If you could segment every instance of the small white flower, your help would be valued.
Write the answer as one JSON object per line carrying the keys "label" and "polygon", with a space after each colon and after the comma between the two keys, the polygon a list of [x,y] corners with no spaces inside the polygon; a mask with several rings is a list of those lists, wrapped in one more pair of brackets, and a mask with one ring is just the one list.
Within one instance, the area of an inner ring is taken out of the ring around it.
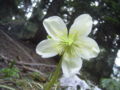
{"label": "small white flower", "polygon": [[81,14],[83,15],[78,16],[75,20],[69,31],[68,31],[66,26],[62,19],[61,18],[57,16],[53,16],[48,18],[43,21],[43,24],[48,34],[51,38],[44,40],[39,43],[36,48],[36,52],[44,58],[47,58],[55,56],[58,54],[63,55],[61,54],[65,54],[63,56],[62,65],[62,69],[64,76],[68,77],[74,75],[78,73],[82,66],[82,59],[86,59],[88,60],[97,56],[100,51],[98,46],[96,42],[92,39],[88,37],[88,35],[91,31],[92,27],[92,19],[90,15],[86,14]]}
{"label": "small white flower", "polygon": [[89,90],[90,88],[88,84],[83,80],[78,77],[78,76],[75,75],[71,77],[64,77],[60,78],[60,85],[63,87],[67,87],[67,89],[65,90],[77,90],[77,86],[80,86],[81,89],[79,90]]}

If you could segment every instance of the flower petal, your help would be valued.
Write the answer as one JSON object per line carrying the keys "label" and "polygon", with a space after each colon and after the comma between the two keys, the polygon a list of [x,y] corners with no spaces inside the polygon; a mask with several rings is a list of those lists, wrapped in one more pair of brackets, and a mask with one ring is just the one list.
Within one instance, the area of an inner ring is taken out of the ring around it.
{"label": "flower petal", "polygon": [[72,37],[73,35],[73,37],[77,35],[78,36],[86,36],[91,32],[92,26],[92,19],[90,15],[88,14],[83,14],[79,16],[75,19],[75,20],[73,24],[70,29],[70,37]]}
{"label": "flower petal", "polygon": [[43,23],[44,26],[48,34],[54,39],[55,39],[55,40],[60,38],[61,37],[66,36],[67,38],[67,28],[65,24],[61,18],[57,16],[53,16],[51,17],[50,17],[44,20]]}
{"label": "flower petal", "polygon": [[65,77],[69,77],[79,73],[79,69],[80,70],[82,66],[82,62],[81,58],[75,57],[74,58],[70,57],[64,57],[62,63],[62,68],[63,74]]}
{"label": "flower petal", "polygon": [[[77,75],[75,75],[71,77],[65,77],[64,76],[60,78],[60,85],[64,87],[68,87],[67,90],[78,90],[77,87],[80,86],[81,88],[80,90],[90,90],[90,86],[86,82],[85,80],[80,79]],[[71,88],[70,87],[71,87]],[[70,88],[70,89],[69,89]]]}
{"label": "flower petal", "polygon": [[91,38],[87,37],[81,37],[83,38],[79,38],[79,40],[75,42],[78,46],[79,44],[79,46],[78,50],[81,57],[88,60],[91,58],[97,57],[97,56],[100,51],[99,47],[96,41]]}
{"label": "flower petal", "polygon": [[52,57],[57,55],[58,53],[55,47],[56,45],[56,41],[49,39],[47,39],[42,41],[37,45],[36,50],[36,52],[37,54],[42,55],[43,58],[47,58]]}

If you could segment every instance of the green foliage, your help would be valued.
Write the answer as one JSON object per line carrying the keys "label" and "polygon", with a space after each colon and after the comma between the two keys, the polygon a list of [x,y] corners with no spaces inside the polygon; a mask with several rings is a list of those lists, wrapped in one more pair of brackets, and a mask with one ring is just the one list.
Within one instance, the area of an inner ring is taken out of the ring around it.
{"label": "green foliage", "polygon": [[[105,2],[107,6],[108,9],[109,7],[109,10],[106,10],[106,14],[104,18],[106,20],[116,24],[120,24],[120,16],[119,18],[120,10],[120,5],[119,0],[103,0],[104,4]],[[109,12],[109,13],[108,14],[108,12]]]}
{"label": "green foliage", "polygon": [[2,72],[4,76],[7,77],[14,77],[19,78],[19,72],[20,72],[18,68],[13,67],[11,68],[3,68],[0,72],[1,74]]}
{"label": "green foliage", "polygon": [[0,73],[2,73],[4,77],[9,77],[7,78],[14,77],[19,78],[19,72],[20,72],[18,68],[16,67],[14,67],[15,61],[13,60],[10,64],[9,62],[9,66],[0,70]]}
{"label": "green foliage", "polygon": [[22,90],[42,90],[43,88],[43,81],[47,80],[41,76],[40,73],[36,72],[27,73],[24,78],[20,77],[22,78],[19,77],[19,73],[23,73],[16,67],[15,68],[15,63],[16,63],[14,60],[10,62],[8,66],[9,67],[4,68],[0,70],[0,89],[3,88],[1,89],[12,90],[19,90],[17,89]]}
{"label": "green foliage", "polygon": [[5,85],[0,85],[0,88],[4,88],[8,90],[15,90],[15,89]]}
{"label": "green foliage", "polygon": [[39,75],[41,74],[37,72],[33,72],[29,74],[29,77],[33,80],[43,82],[47,79],[41,75]]}
{"label": "green foliage", "polygon": [[103,88],[106,90],[120,90],[120,81],[119,81],[112,79],[102,79],[101,82],[102,89]]}
{"label": "green foliage", "polygon": [[120,24],[120,22],[117,18],[116,20],[116,16],[115,18],[109,16],[105,16],[104,19],[105,20],[110,21],[114,23]]}

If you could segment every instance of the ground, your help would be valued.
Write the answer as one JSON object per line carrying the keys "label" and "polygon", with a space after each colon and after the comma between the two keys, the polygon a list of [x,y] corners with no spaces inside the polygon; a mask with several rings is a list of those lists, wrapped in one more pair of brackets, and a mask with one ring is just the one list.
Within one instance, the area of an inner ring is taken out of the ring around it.
{"label": "ground", "polygon": [[54,59],[50,58],[51,59],[46,59],[42,58],[38,55],[36,54],[35,49],[36,48],[32,48],[28,47],[22,43],[20,42],[22,41],[18,40],[12,38],[4,32],[5,31],[0,30],[0,57],[4,59],[3,61],[0,61],[0,68],[5,67],[6,67],[5,63],[6,61],[6,63],[12,61],[10,60],[15,60],[16,62],[16,64],[20,65],[20,64],[24,66],[28,66],[32,68],[36,69],[41,72],[43,73],[50,72],[52,69],[52,72],[54,68],[56,63]]}

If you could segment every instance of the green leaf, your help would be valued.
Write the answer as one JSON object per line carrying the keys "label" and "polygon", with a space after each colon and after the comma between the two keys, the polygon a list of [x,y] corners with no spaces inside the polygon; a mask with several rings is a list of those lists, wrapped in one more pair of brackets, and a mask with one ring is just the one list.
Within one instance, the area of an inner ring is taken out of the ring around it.
{"label": "green leaf", "polygon": [[0,85],[0,88],[3,88],[11,90],[15,90],[15,89],[5,85]]}
{"label": "green leaf", "polygon": [[120,90],[120,81],[119,81],[112,79],[102,79],[101,81],[101,85],[104,89],[109,90]]}

